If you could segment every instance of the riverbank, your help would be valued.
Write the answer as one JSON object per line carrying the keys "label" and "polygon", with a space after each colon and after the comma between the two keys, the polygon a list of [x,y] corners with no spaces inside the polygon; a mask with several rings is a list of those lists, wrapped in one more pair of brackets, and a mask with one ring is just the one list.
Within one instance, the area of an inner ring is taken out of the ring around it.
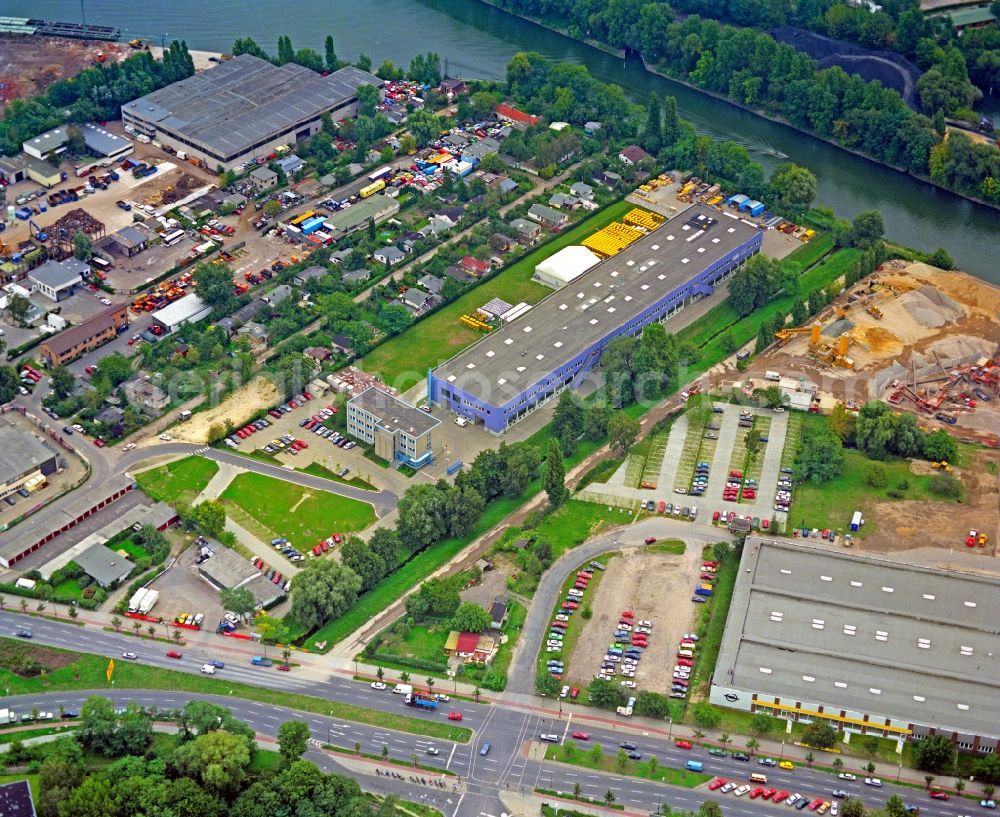
{"label": "riverbank", "polygon": [[[1000,203],[991,203],[976,196],[957,191],[939,183],[928,176],[913,173],[903,168],[880,160],[844,145],[831,138],[827,138],[793,124],[784,117],[768,114],[761,109],[743,104],[725,95],[705,89],[684,80],[679,79],[649,66],[644,57],[638,53],[639,61],[647,73],[732,106],[766,121],[785,127],[798,133],[829,145],[879,167],[889,169],[906,177],[926,184],[943,192],[1000,213]],[[627,53],[590,38],[572,36],[568,29],[552,25],[541,18],[535,18],[505,9],[492,0],[477,0],[482,4],[535,26],[616,57],[627,59]]]}

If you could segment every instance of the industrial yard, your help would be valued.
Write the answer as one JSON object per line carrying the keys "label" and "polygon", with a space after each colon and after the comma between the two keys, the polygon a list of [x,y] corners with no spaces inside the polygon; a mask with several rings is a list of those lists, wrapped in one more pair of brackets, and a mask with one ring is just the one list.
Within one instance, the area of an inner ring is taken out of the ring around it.
{"label": "industrial yard", "polygon": [[99,54],[105,54],[105,61],[119,61],[127,56],[131,49],[114,43],[53,37],[2,35],[0,39],[0,105],[4,105],[13,100],[26,98],[44,93],[49,86],[58,80],[74,76],[83,69],[95,63]]}

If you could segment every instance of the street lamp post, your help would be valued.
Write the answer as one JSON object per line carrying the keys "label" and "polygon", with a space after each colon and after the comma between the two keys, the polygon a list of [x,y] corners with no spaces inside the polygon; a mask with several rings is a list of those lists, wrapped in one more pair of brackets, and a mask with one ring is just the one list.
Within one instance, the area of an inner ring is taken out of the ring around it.
{"label": "street lamp post", "polygon": [[785,740],[782,740],[781,747],[780,761],[782,758],[783,760],[783,754],[785,746]]}
{"label": "street lamp post", "polygon": [[328,744],[332,746],[332,721],[333,713],[331,710],[330,716],[332,720],[328,724]]}
{"label": "street lamp post", "polygon": [[666,719],[668,723],[668,738],[669,740],[672,736],[672,717],[668,716],[667,715]]}

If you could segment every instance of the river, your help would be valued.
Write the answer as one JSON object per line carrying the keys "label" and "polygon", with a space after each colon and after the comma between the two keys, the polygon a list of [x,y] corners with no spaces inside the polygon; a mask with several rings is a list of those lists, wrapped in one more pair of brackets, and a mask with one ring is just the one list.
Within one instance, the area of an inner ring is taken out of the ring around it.
{"label": "river", "polygon": [[[387,58],[404,67],[416,53],[436,50],[447,62],[451,73],[468,78],[502,79],[507,61],[518,50],[535,50],[552,59],[585,64],[597,78],[621,85],[637,101],[644,102],[651,90],[676,96],[680,112],[701,132],[742,142],[769,171],[781,161],[779,154],[811,168],[818,178],[818,202],[848,219],[864,209],[880,210],[890,239],[928,252],[943,245],[960,268],[1000,285],[1000,212],[983,207],[702,94],[646,72],[640,63],[618,58],[472,0],[337,0],[331,3],[300,0],[260,3],[250,0],[172,0],[166,3],[142,0],[83,0],[87,22],[121,27],[129,37],[184,39],[192,49],[226,51],[238,36],[251,36],[269,51],[275,51],[277,35],[288,34],[296,47],[311,46],[322,52],[323,38],[332,33],[339,58],[353,60],[362,52],[369,55],[376,66]],[[4,14],[79,21],[80,5],[67,0],[6,0]]]}

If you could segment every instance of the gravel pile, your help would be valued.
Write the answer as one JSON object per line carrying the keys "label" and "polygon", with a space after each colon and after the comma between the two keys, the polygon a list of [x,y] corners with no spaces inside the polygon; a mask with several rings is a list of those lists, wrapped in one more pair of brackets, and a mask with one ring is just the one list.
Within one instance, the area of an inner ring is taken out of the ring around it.
{"label": "gravel pile", "polygon": [[899,298],[899,302],[906,310],[915,322],[924,327],[935,328],[964,317],[965,311],[957,302],[930,285],[924,285],[917,289],[905,293]]}

